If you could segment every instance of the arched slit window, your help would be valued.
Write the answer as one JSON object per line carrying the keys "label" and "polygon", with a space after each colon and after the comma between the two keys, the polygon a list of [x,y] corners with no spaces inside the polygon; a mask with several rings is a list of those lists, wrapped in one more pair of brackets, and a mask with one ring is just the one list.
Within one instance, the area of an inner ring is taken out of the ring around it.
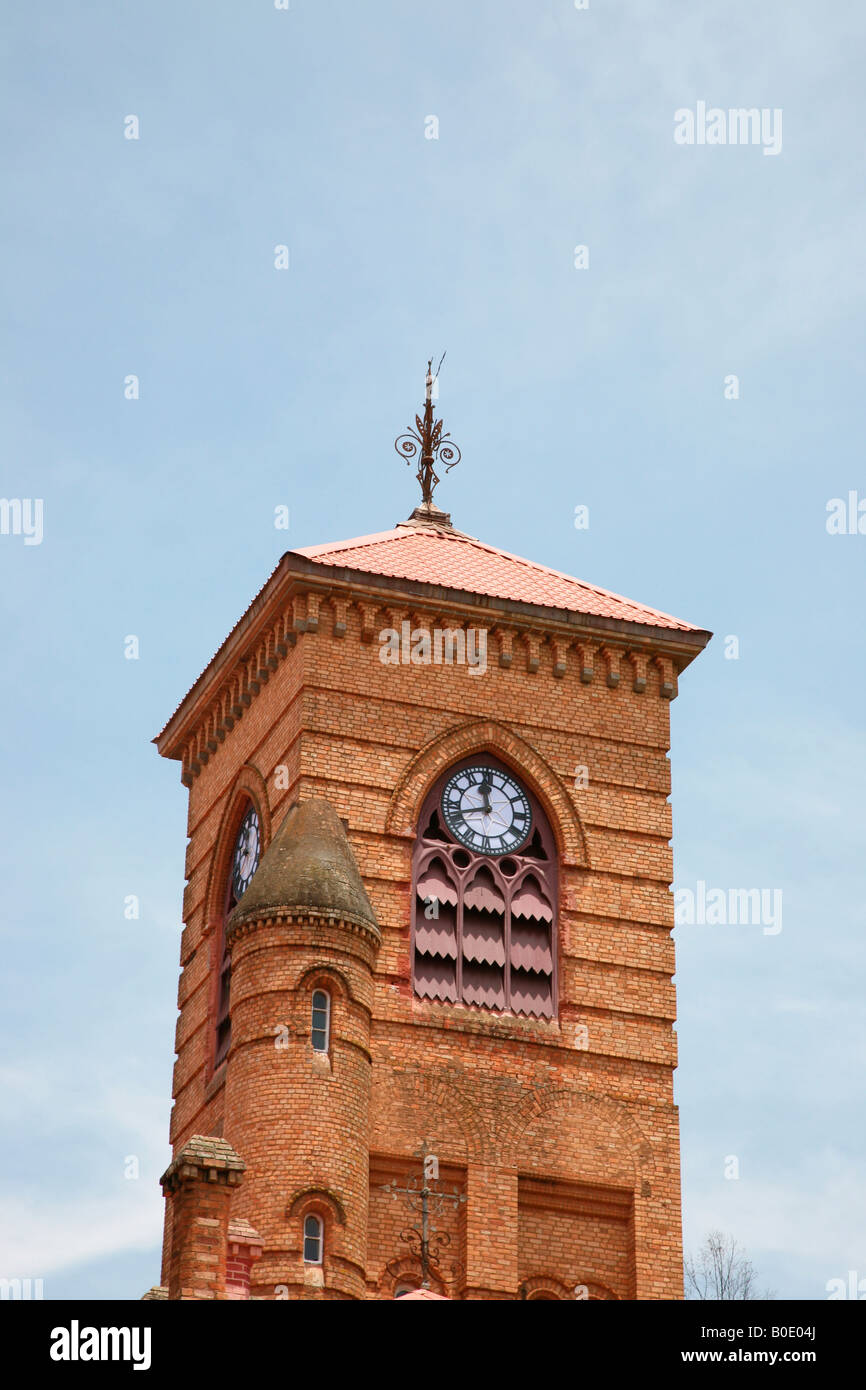
{"label": "arched slit window", "polygon": [[519,773],[489,755],[480,753],[461,762],[440,777],[423,804],[413,861],[413,920],[412,965],[414,993],[421,998],[546,1018],[556,1013],[556,930],[557,864],[555,842],[544,812]]}
{"label": "arched slit window", "polygon": [[317,989],[312,992],[311,1009],[311,1037],[313,1049],[318,1052],[327,1053],[329,1049],[330,1035],[330,995],[326,990]]}
{"label": "arched slit window", "polygon": [[303,1237],[304,1263],[321,1264],[323,1255],[323,1222],[321,1217],[315,1214],[309,1214],[304,1218]]}

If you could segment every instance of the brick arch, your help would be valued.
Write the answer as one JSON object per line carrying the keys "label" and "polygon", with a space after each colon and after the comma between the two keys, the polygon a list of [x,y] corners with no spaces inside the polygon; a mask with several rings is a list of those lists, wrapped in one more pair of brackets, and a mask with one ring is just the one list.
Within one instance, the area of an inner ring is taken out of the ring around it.
{"label": "brick arch", "polygon": [[417,819],[424,798],[439,775],[460,759],[486,751],[499,757],[527,780],[546,813],[563,863],[589,868],[586,838],[578,813],[560,777],[529,743],[507,727],[491,720],[460,724],[435,737],[412,758],[400,777],[386,810],[385,832],[397,836],[415,836]]}
{"label": "brick arch", "polygon": [[297,978],[292,990],[297,996],[303,992],[310,993],[318,987],[331,990],[339,997],[347,1001],[358,1002],[352,990],[350,981],[344,972],[330,964],[316,964],[305,968]]}
{"label": "brick arch", "polygon": [[619,1295],[603,1284],[589,1279],[580,1279],[578,1283],[578,1287],[582,1286],[587,1291],[587,1299],[582,1301],[619,1301]]}
{"label": "brick arch", "polygon": [[[414,1068],[394,1072],[387,1092],[375,1097],[377,1120],[382,1129],[382,1144],[375,1140],[370,1148],[378,1147],[381,1152],[391,1152],[394,1146],[388,1143],[388,1137],[395,1133],[417,1133],[417,1144],[412,1143],[410,1151],[425,1139],[457,1141],[457,1146],[441,1157],[447,1162],[462,1165],[483,1160],[489,1145],[487,1132],[479,1116],[477,1104],[471,1094],[464,1093],[459,1075],[446,1072],[430,1072]],[[397,1116],[400,1109],[405,1112],[404,1117]]]}
{"label": "brick arch", "polygon": [[559,1301],[566,1301],[574,1298],[574,1292],[557,1277],[543,1272],[543,1274],[531,1276],[521,1281],[519,1292],[520,1299],[527,1300],[540,1299],[546,1295],[549,1299]]}
{"label": "brick arch", "polygon": [[[422,1277],[421,1260],[412,1254],[392,1259],[386,1266],[376,1286],[380,1299],[393,1299],[394,1291],[397,1285],[404,1280],[417,1280],[417,1286],[421,1287]],[[427,1274],[432,1290],[444,1297],[448,1297],[447,1286],[439,1275],[431,1269]]]}
{"label": "brick arch", "polygon": [[311,1187],[299,1191],[294,1194],[287,1205],[285,1215],[288,1220],[298,1217],[302,1220],[310,1212],[323,1216],[328,1215],[338,1225],[345,1226],[347,1220],[346,1211],[342,1201],[337,1194],[328,1189]]}
{"label": "brick arch", "polygon": [[551,1128],[551,1142],[545,1148],[553,1155],[561,1145],[562,1134],[570,1133],[579,1134],[581,1151],[588,1156],[595,1157],[598,1174],[587,1174],[587,1180],[610,1184],[612,1142],[622,1161],[622,1176],[635,1192],[642,1191],[654,1173],[653,1150],[633,1116],[623,1104],[609,1097],[592,1096],[571,1089],[551,1087],[533,1087],[497,1131],[498,1161],[504,1165],[520,1166],[520,1157],[531,1143],[527,1133],[534,1128]]}

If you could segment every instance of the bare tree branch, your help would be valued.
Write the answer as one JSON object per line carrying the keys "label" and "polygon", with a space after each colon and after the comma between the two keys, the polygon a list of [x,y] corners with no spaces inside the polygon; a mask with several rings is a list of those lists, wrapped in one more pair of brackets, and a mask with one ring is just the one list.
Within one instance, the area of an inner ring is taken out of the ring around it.
{"label": "bare tree branch", "polygon": [[732,1236],[715,1230],[709,1233],[696,1256],[687,1256],[684,1266],[686,1299],[720,1301],[736,1300],[747,1301],[771,1300],[775,1297],[774,1292],[766,1289],[762,1292],[758,1289],[756,1271],[745,1251]]}

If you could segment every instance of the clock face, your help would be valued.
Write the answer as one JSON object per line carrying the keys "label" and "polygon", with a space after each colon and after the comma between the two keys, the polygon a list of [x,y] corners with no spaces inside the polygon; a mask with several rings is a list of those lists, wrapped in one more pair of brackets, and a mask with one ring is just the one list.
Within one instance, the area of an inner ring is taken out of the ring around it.
{"label": "clock face", "polygon": [[516,851],[527,841],[532,825],[531,808],[526,794],[513,777],[493,767],[479,765],[458,772],[449,779],[442,794],[441,804],[443,817],[450,832],[466,847],[478,853],[494,856]]}
{"label": "clock face", "polygon": [[249,885],[250,881],[258,866],[260,854],[260,839],[258,814],[254,807],[250,807],[245,815],[239,831],[232,861],[232,887],[236,900],[240,899]]}

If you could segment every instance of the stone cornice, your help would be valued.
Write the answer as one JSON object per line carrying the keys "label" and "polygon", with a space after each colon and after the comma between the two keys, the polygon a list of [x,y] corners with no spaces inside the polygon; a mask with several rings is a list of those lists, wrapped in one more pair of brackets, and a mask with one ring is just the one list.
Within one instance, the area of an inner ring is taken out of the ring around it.
{"label": "stone cornice", "polygon": [[360,611],[361,642],[371,643],[383,627],[392,627],[401,617],[426,618],[430,626],[486,628],[497,650],[491,664],[564,679],[572,674],[583,683],[603,678],[609,687],[631,687],[637,694],[652,689],[663,698],[675,697],[677,676],[703,649],[711,634],[705,631],[666,628],[498,599],[428,584],[327,566],[288,552],[154,742],[162,756],[181,760],[183,783],[189,785],[303,633],[318,632],[331,639],[346,638],[349,608]]}
{"label": "stone cornice", "polygon": [[174,1191],[183,1181],[201,1181],[232,1186],[238,1185],[241,1181],[246,1165],[232,1147],[224,1140],[215,1136],[194,1135],[182,1148],[160,1179],[164,1191]]}

